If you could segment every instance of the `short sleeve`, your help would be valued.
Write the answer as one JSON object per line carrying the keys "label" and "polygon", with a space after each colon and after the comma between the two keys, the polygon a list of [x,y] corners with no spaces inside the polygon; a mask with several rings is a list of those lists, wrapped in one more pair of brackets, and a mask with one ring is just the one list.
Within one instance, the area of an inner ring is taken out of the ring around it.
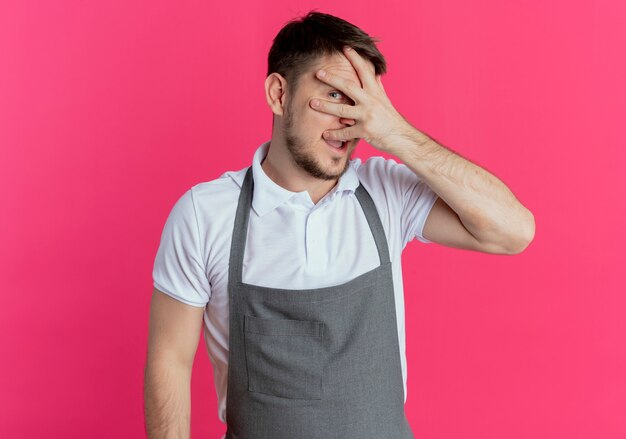
{"label": "short sleeve", "polygon": [[174,298],[184,303],[198,307],[205,307],[210,298],[210,288],[200,248],[199,230],[195,210],[193,192],[190,188],[175,203],[166,220],[161,236],[160,242],[153,266],[153,279],[154,287]]}
{"label": "short sleeve", "polygon": [[424,243],[431,243],[433,242],[423,237],[423,228],[432,208],[438,197],[436,193],[408,167],[404,164],[400,164],[399,172],[404,174],[408,171],[412,175],[407,175],[407,188],[403,195],[402,224],[402,231],[403,247],[414,238]]}
{"label": "short sleeve", "polygon": [[372,178],[379,180],[383,185],[389,211],[391,216],[399,219],[403,249],[411,240],[416,239],[424,243],[433,242],[423,237],[423,229],[427,218],[438,196],[434,191],[405,164],[399,163],[392,159],[387,159],[379,156],[369,158],[367,162]]}

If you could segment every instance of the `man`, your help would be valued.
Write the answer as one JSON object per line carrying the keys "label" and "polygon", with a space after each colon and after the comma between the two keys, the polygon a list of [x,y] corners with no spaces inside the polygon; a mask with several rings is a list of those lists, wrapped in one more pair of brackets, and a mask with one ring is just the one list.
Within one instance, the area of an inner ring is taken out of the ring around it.
{"label": "man", "polygon": [[[218,396],[220,419],[227,424],[226,438],[413,438],[403,408],[406,397],[406,372],[403,295],[400,256],[407,243],[413,240],[496,254],[518,254],[530,243],[534,234],[534,217],[496,177],[438,144],[403,118],[389,101],[380,79],[387,67],[372,38],[346,20],[313,11],[305,17],[288,23],[278,34],[269,53],[266,98],[273,115],[272,139],[257,148],[250,167],[224,173],[220,178],[194,186],[177,201],[165,224],[153,271],[154,282],[145,383],[146,428],[150,439],[189,437],[191,371],[202,322]],[[365,161],[350,158],[360,139],[398,158],[403,164],[377,156]]]}

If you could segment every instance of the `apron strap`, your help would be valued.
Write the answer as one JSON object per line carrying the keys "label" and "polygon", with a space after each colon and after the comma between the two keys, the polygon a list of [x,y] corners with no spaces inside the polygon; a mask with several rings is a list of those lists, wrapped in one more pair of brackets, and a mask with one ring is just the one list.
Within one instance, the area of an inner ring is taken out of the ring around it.
{"label": "apron strap", "polygon": [[390,262],[389,250],[387,241],[383,226],[373,201],[370,195],[363,185],[360,183],[355,192],[357,198],[360,203],[374,238],[377,247],[381,265],[384,265]]}

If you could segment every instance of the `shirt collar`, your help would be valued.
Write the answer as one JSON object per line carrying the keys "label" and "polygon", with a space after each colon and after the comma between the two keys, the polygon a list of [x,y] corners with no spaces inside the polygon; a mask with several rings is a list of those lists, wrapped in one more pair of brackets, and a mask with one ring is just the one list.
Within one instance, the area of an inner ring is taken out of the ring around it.
{"label": "shirt collar", "polygon": [[[259,216],[266,214],[285,203],[293,197],[303,193],[308,195],[307,191],[297,192],[292,192],[280,186],[269,178],[261,166],[262,160],[266,157],[270,145],[270,141],[266,141],[258,147],[253,157],[252,166],[252,171],[254,183],[252,207]],[[359,185],[358,175],[354,167],[354,162],[360,162],[360,158],[351,160],[347,170],[339,179],[337,183],[327,196],[329,197],[336,193],[344,191],[354,192]],[[241,179],[240,186],[243,182],[244,171]]]}

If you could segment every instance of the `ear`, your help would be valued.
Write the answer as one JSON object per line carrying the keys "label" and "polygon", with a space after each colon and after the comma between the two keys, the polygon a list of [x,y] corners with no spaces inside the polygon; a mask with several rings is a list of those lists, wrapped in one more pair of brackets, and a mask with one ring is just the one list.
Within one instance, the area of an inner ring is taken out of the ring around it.
{"label": "ear", "polygon": [[281,116],[283,115],[286,102],[286,80],[279,73],[273,72],[265,79],[265,89],[266,99],[269,106],[274,114]]}

